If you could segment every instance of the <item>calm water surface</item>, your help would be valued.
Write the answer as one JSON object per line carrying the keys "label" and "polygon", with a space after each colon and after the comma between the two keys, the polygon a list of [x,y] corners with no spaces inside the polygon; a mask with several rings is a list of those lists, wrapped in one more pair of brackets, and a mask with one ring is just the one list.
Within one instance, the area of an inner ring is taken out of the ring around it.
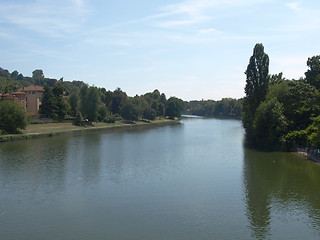
{"label": "calm water surface", "polygon": [[141,130],[119,131],[24,141],[0,144],[0,239],[78,239],[140,239],[192,240],[197,239],[320,239],[320,166],[288,153],[266,153],[243,149],[243,131],[240,121],[194,118],[184,119],[180,125]]}

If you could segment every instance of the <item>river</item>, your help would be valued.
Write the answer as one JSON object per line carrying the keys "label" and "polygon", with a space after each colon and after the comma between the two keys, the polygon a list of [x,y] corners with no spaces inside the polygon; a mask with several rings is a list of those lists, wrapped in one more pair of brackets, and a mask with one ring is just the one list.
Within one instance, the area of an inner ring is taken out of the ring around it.
{"label": "river", "polygon": [[0,238],[5,240],[22,239],[27,240],[74,239],[78,240],[87,239],[138,240],[147,239],[160,240],[234,239],[320,239],[320,166],[290,153],[266,153],[245,149],[243,145],[244,132],[240,121],[198,118],[183,118],[181,124],[147,129],[115,130],[110,132],[92,133],[4,143],[0,143]]}

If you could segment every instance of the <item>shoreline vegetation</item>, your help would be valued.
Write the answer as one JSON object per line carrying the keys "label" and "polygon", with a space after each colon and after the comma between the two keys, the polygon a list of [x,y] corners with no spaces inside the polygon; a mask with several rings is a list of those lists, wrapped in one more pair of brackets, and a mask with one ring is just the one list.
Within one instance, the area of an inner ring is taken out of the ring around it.
{"label": "shoreline vegetation", "polygon": [[267,151],[291,151],[296,148],[305,149],[312,154],[320,156],[320,54],[307,59],[307,70],[304,78],[290,80],[283,77],[283,73],[269,75],[269,57],[264,51],[264,45],[261,43],[255,45],[246,70],[246,80],[245,91],[246,95],[243,100],[242,120],[245,131],[245,140],[248,147],[258,150]]}
{"label": "shoreline vegetation", "polygon": [[109,130],[121,129],[144,128],[157,127],[175,124],[180,124],[179,120],[165,119],[157,119],[159,120],[147,121],[137,121],[132,123],[128,123],[121,121],[116,121],[115,123],[111,123],[97,122],[87,126],[77,126],[69,122],[52,123],[38,124],[31,124],[26,127],[26,129],[22,130],[20,134],[10,134],[0,135],[0,142],[6,142],[39,138],[68,135],[79,134],[93,132],[105,132]]}

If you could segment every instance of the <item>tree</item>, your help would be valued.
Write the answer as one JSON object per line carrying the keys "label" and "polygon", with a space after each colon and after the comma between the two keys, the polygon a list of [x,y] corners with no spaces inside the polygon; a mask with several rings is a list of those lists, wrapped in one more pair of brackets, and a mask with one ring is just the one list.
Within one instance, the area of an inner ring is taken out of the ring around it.
{"label": "tree", "polygon": [[306,78],[306,82],[313,86],[315,86],[319,91],[320,87],[320,55],[318,55],[310,58],[308,58],[307,63],[308,68],[309,68],[305,74]]}
{"label": "tree", "polygon": [[72,93],[69,98],[69,102],[71,110],[71,115],[73,116],[77,116],[77,114],[80,110],[80,99],[79,94],[73,93]]}
{"label": "tree", "polygon": [[254,147],[264,150],[279,150],[284,142],[284,133],[286,133],[287,122],[286,118],[284,114],[284,109],[282,104],[278,101],[276,97],[272,98],[261,103],[257,109],[254,120],[253,125],[253,134],[255,138]]}
{"label": "tree", "polygon": [[104,104],[100,104],[98,108],[98,120],[100,121],[104,121],[109,113],[108,114],[108,110],[107,108]]}
{"label": "tree", "polygon": [[25,111],[17,102],[9,101],[0,101],[0,129],[8,133],[12,133],[16,132],[19,128],[21,129],[25,129],[27,125],[27,117]]}
{"label": "tree", "polygon": [[167,100],[166,109],[166,114],[169,118],[174,119],[175,117],[180,118],[184,107],[184,102],[182,100],[175,97],[171,97]]}
{"label": "tree", "polygon": [[76,116],[74,123],[76,126],[81,126],[82,124],[83,118],[81,112],[79,111]]}
{"label": "tree", "polygon": [[121,108],[125,102],[127,98],[127,94],[124,92],[119,88],[117,88],[113,93],[112,97],[111,110],[112,114],[115,114],[119,113]]}
{"label": "tree", "polygon": [[19,75],[18,71],[14,70],[16,71],[13,71],[10,75],[11,78],[16,79],[17,79],[18,75]]}
{"label": "tree", "polygon": [[167,100],[166,97],[166,96],[163,92],[160,96],[160,102],[165,105]]}
{"label": "tree", "polygon": [[101,100],[100,99],[100,92],[98,88],[96,87],[92,87],[88,88],[88,86],[84,85],[81,90],[81,110],[83,117],[88,119],[91,122],[96,122],[98,118],[98,111]]}
{"label": "tree", "polygon": [[313,86],[302,81],[290,81],[289,88],[288,92],[282,101],[284,108],[284,113],[289,122],[288,131],[302,130],[308,127],[312,122],[312,118],[318,116],[320,113],[320,108],[319,104],[320,100],[320,94],[318,90]]}
{"label": "tree", "polygon": [[120,112],[121,117],[126,120],[133,122],[133,121],[137,121],[139,117],[139,111],[138,107],[134,104],[133,103],[129,98],[124,104],[121,109]]}
{"label": "tree", "polygon": [[52,88],[51,89],[48,85],[44,87],[44,92],[43,96],[42,103],[40,106],[40,113],[57,120],[62,121],[65,117],[68,112],[69,108],[68,102],[65,100],[63,96],[64,92],[64,88],[62,84],[58,83]]}
{"label": "tree", "polygon": [[44,75],[43,70],[39,69],[37,69],[33,71],[32,74],[32,78],[37,79],[44,78]]}
{"label": "tree", "polygon": [[32,77],[33,79],[35,84],[38,85],[43,85],[44,81],[44,74],[42,70],[40,69],[36,69],[38,70],[34,70],[32,73]]}
{"label": "tree", "polygon": [[147,106],[144,110],[143,114],[143,118],[149,120],[155,120],[156,118],[156,111],[149,106]]}
{"label": "tree", "polygon": [[254,117],[256,110],[260,104],[264,100],[268,90],[269,78],[268,79],[269,67],[269,59],[268,55],[264,52],[264,48],[261,43],[254,46],[253,54],[250,58],[249,63],[245,72],[246,76],[246,82],[245,91],[246,95],[244,99],[243,108],[243,125],[246,130],[247,136],[250,137]]}
{"label": "tree", "polygon": [[88,93],[88,100],[87,107],[88,105],[87,113],[87,117],[90,122],[96,122],[98,117],[98,111],[100,103],[99,89],[96,87],[90,87]]}
{"label": "tree", "polygon": [[56,114],[57,106],[56,100],[52,91],[52,90],[53,89],[46,85],[44,88],[44,91],[42,99],[42,103],[41,103],[39,111],[40,113],[52,118],[57,118]]}

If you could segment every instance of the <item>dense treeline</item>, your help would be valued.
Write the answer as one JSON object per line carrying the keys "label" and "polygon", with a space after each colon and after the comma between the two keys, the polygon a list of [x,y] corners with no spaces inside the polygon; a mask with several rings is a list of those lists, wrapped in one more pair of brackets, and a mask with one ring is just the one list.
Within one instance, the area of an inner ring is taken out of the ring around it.
{"label": "dense treeline", "polygon": [[249,146],[259,149],[266,150],[288,150],[295,144],[317,148],[320,148],[320,94],[319,90],[320,84],[320,56],[314,56],[308,59],[307,64],[308,69],[304,78],[297,80],[291,80],[285,79],[281,73],[273,75],[269,75],[269,57],[264,51],[263,44],[256,44],[255,46],[246,71],[246,82],[245,91],[246,95],[243,104],[243,125],[246,131],[246,139]]}
{"label": "dense treeline", "polygon": [[218,101],[210,100],[194,101],[186,102],[185,105],[186,106],[185,113],[188,114],[201,116],[212,117],[234,117],[239,118],[241,117],[242,109],[242,99],[224,98],[222,100]]}
{"label": "dense treeline", "polygon": [[91,122],[102,121],[110,123],[123,119],[131,122],[141,120],[154,120],[158,117],[163,118],[168,117],[172,119],[180,117],[184,107],[184,102],[180,99],[173,97],[167,99],[165,94],[155,90],[140,96],[129,97],[126,93],[119,88],[113,91],[88,85],[81,81],[63,81],[63,77],[60,80],[45,78],[42,70],[34,70],[31,77],[25,77],[16,71],[11,73],[7,70],[0,68],[0,94],[11,93],[23,87],[35,84],[35,85],[44,86],[44,92],[40,109],[40,114],[44,114],[48,117],[61,121],[68,117],[74,118],[77,125],[87,122]]}

